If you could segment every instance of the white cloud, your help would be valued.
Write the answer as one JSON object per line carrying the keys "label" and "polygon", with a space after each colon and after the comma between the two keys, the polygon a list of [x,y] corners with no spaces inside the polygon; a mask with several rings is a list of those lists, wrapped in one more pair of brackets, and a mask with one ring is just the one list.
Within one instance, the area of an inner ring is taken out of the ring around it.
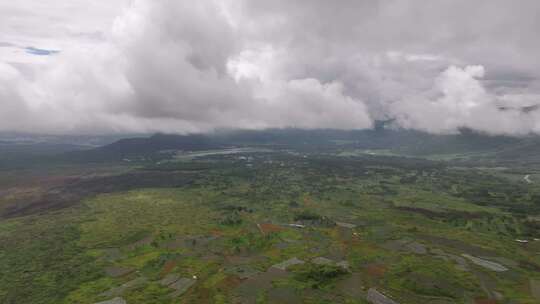
{"label": "white cloud", "polygon": [[[401,126],[435,132],[454,132],[463,126],[491,133],[521,134],[540,130],[536,111],[523,112],[518,108],[540,103],[536,97],[540,91],[537,55],[540,43],[536,37],[539,22],[533,13],[540,5],[526,0],[520,7],[498,0],[489,5],[464,0],[432,2],[418,1],[285,1],[257,2],[240,0],[176,1],[136,0],[129,2],[121,0],[99,3],[87,0],[35,2],[23,0],[14,3],[0,3],[0,69],[5,75],[0,78],[1,130],[15,130],[49,132],[182,132],[207,131],[216,128],[256,128],[293,126],[307,128],[370,128],[374,119],[395,118]],[[31,45],[40,48],[61,50],[54,56],[32,56],[19,47]],[[521,39],[516,39],[513,28],[519,30]],[[506,86],[510,79],[515,87]]]}
{"label": "white cloud", "polygon": [[[539,126],[538,121],[539,113],[527,113],[517,108],[510,110],[501,110],[501,106],[497,96],[489,93],[482,84],[481,80],[485,75],[485,69],[481,66],[469,66],[462,68],[451,66],[437,77],[431,89],[419,95],[413,95],[392,104],[391,109],[392,115],[397,118],[397,123],[403,127],[438,133],[452,133],[463,127],[469,128],[492,134],[526,134],[532,132],[537,132]],[[513,99],[510,95],[506,95],[505,100]],[[522,100],[524,96],[512,96]]]}

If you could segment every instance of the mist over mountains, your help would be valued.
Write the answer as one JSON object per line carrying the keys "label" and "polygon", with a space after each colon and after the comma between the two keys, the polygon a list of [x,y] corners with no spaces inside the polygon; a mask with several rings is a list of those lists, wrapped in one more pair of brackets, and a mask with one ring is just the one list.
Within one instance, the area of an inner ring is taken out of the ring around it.
{"label": "mist over mountains", "polygon": [[356,150],[366,154],[380,154],[393,156],[428,157],[439,155],[447,158],[468,160],[473,159],[479,160],[486,159],[499,161],[514,160],[535,162],[540,159],[540,137],[536,136],[518,137],[485,135],[466,129],[461,129],[460,133],[451,135],[435,135],[419,131],[386,129],[379,123],[381,127],[371,130],[346,130],[324,129],[313,130],[293,129],[272,129],[261,131],[231,131],[201,134],[182,135],[164,134],[160,133],[150,136],[142,136],[122,139],[100,147],[67,154],[73,157],[91,161],[112,159],[117,160],[131,157],[157,155],[163,152],[176,151],[199,151],[223,149],[228,149],[238,147],[269,147],[276,149],[303,151],[310,153],[319,153]]}

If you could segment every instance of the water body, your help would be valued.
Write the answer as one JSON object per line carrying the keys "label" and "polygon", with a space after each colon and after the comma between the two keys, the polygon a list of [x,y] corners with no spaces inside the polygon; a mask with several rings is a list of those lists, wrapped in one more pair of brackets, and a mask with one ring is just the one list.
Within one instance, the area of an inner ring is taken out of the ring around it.
{"label": "water body", "polygon": [[240,154],[245,153],[261,153],[274,152],[270,149],[256,148],[251,148],[247,147],[245,148],[236,148],[217,150],[213,150],[193,152],[185,152],[178,153],[175,157],[176,159],[187,160],[202,157],[216,155]]}

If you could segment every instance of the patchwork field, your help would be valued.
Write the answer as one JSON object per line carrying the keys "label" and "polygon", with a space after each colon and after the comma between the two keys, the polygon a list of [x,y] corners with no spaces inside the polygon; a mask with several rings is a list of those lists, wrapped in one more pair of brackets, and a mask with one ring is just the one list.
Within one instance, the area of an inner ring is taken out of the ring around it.
{"label": "patchwork field", "polygon": [[540,186],[509,177],[512,173],[470,168],[456,168],[449,163],[381,156],[322,155],[252,150],[240,150],[233,153],[210,153],[158,163],[143,163],[96,174],[78,171],[48,173],[49,184],[9,180],[9,175],[3,175],[0,232],[0,303],[345,303],[383,303],[381,297],[399,303],[539,303],[540,261]]}

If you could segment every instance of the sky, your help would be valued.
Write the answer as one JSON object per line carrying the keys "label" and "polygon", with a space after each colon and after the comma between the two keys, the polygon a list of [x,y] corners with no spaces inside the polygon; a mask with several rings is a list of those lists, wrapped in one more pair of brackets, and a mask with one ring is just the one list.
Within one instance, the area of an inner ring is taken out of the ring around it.
{"label": "sky", "polygon": [[505,0],[280,0],[264,1],[242,0],[110,0],[106,1],[84,0],[0,0],[0,131],[59,134],[165,133],[205,132],[224,129],[304,128],[369,129],[379,120],[389,121],[392,127],[418,130],[439,134],[452,134],[465,127],[488,134],[523,135],[540,133],[540,23],[540,2],[536,0],[509,1]]}

